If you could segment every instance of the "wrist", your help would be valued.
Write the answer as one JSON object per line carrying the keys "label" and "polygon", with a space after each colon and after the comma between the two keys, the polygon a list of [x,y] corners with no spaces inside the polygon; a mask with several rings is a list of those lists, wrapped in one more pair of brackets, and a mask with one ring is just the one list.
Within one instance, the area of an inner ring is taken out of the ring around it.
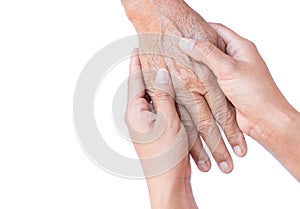
{"label": "wrist", "polygon": [[122,0],[122,3],[125,9],[126,13],[128,17],[131,21],[138,19],[144,20],[148,18],[150,17],[148,16],[153,16],[153,13],[160,11],[161,8],[169,8],[171,3],[171,5],[177,4],[176,5],[184,3],[184,0],[173,0],[170,2],[163,0]]}
{"label": "wrist", "polygon": [[127,14],[127,15],[132,13],[136,13],[144,9],[145,8],[149,7],[158,3],[164,0],[121,0]]}
{"label": "wrist", "polygon": [[160,208],[169,209],[174,209],[178,208],[183,209],[196,209],[197,207],[193,195],[190,180],[188,179],[180,180],[182,179],[175,180],[167,179],[169,178],[163,179],[158,179],[152,178],[154,179],[148,179],[147,182],[151,201],[152,209],[162,209]]}

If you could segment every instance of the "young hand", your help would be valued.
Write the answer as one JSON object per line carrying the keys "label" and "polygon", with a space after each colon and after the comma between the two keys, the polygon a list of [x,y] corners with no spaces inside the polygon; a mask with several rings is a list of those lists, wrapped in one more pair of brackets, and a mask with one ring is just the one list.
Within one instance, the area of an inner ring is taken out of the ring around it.
{"label": "young hand", "polygon": [[135,50],[130,62],[130,75],[128,85],[128,104],[126,116],[126,120],[134,146],[141,161],[148,185],[151,200],[152,208],[197,208],[196,204],[193,197],[190,183],[191,171],[189,156],[188,139],[184,127],[181,123],[175,106],[173,88],[171,80],[168,71],[161,69],[157,72],[155,88],[156,109],[154,110],[148,100],[150,100],[146,94],[139,58],[137,49]]}

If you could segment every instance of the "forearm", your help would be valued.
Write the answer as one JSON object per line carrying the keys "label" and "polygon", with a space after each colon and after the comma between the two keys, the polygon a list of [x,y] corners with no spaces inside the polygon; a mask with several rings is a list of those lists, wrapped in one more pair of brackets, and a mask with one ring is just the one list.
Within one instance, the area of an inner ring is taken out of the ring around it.
{"label": "forearm", "polygon": [[300,131],[300,114],[293,108],[289,105],[281,108],[273,108],[272,117],[268,119],[265,123],[264,127],[260,127],[260,132],[263,133],[258,141],[260,143],[290,172],[299,182],[300,180]]}
{"label": "forearm", "polygon": [[147,181],[148,185],[151,202],[152,209],[196,209],[198,208],[194,199],[191,186],[189,180],[188,182],[180,181],[176,182],[172,181],[169,179],[164,179],[163,181],[159,180],[158,181],[154,179],[154,180]]}

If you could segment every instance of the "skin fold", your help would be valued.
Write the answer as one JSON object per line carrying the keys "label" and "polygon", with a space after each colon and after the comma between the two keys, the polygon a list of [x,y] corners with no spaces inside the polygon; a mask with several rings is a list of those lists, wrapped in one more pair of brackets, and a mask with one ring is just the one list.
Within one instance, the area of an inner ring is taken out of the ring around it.
{"label": "skin fold", "polygon": [[200,170],[204,171],[208,171],[211,166],[209,155],[203,148],[200,136],[208,147],[213,156],[220,168],[225,173],[229,173],[233,168],[233,162],[222,138],[218,125],[222,128],[230,144],[237,155],[241,157],[246,154],[247,148],[244,137],[237,124],[235,111],[232,105],[227,99],[219,87],[216,77],[206,65],[189,57],[179,49],[178,43],[181,37],[204,41],[208,41],[218,47],[221,51],[225,52],[226,45],[211,26],[196,12],[191,8],[182,0],[124,0],[123,3],[127,16],[134,26],[139,36],[139,45],[141,66],[147,93],[152,98],[155,107],[157,104],[154,95],[155,78],[158,70],[163,68],[169,71],[172,81],[175,93],[175,98],[180,119],[184,126],[188,136],[190,153]]}

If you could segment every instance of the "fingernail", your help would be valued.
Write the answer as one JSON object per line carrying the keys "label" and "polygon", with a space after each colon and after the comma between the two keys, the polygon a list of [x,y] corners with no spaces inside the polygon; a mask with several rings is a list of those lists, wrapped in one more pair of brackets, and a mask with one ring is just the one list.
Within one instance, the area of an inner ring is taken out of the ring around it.
{"label": "fingernail", "polygon": [[190,39],[182,38],[179,43],[180,48],[181,48],[186,51],[192,51],[196,42],[196,40]]}
{"label": "fingernail", "polygon": [[219,166],[221,170],[225,173],[228,173],[230,170],[229,164],[225,161],[224,161],[220,163],[219,162]]}
{"label": "fingernail", "polygon": [[209,165],[207,161],[199,161],[198,165],[200,169],[200,170],[204,171],[208,171],[210,169]]}
{"label": "fingernail", "polygon": [[156,83],[159,84],[167,84],[171,82],[170,76],[168,71],[167,70],[162,68],[163,69],[159,69],[156,76]]}
{"label": "fingernail", "polygon": [[236,155],[240,157],[244,156],[243,155],[243,152],[240,146],[234,146],[233,149]]}

